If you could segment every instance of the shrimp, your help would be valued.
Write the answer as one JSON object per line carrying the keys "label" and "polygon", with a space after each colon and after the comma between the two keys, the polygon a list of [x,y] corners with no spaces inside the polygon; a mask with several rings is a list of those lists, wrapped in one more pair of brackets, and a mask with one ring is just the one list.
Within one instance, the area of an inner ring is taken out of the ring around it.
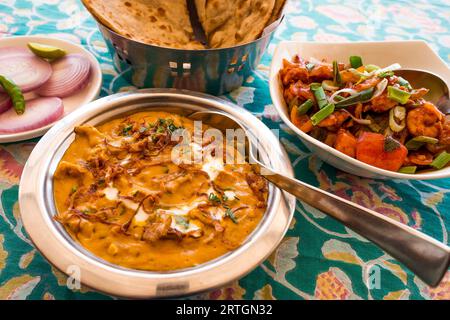
{"label": "shrimp", "polygon": [[298,82],[291,84],[286,90],[285,88],[284,94],[285,100],[289,102],[293,101],[294,99],[298,97],[300,101],[304,101],[309,99],[314,100],[314,96],[310,89],[309,85],[304,84],[300,81],[296,81]]}
{"label": "shrimp", "polygon": [[341,110],[339,110],[334,112],[326,118],[319,123],[318,122],[317,126],[322,127],[326,127],[328,130],[333,131],[337,131],[342,125],[350,116],[348,112]]}
{"label": "shrimp", "polygon": [[433,160],[433,156],[430,152],[426,151],[417,151],[409,153],[405,161],[407,164],[418,165],[427,165],[431,164]]}
{"label": "shrimp", "polygon": [[371,100],[371,104],[370,109],[375,112],[379,113],[387,111],[391,109],[397,105],[397,102],[388,98],[386,94],[382,94],[377,97]]}
{"label": "shrimp", "polygon": [[284,67],[280,72],[280,77],[283,84],[283,85],[287,85],[291,83],[297,82],[298,80],[307,81],[308,79],[308,71],[304,65],[298,64],[293,64],[286,60],[283,61]]}
{"label": "shrimp", "polygon": [[411,135],[416,136],[426,136],[434,138],[438,138],[441,134],[443,127],[442,118],[443,120],[443,114],[431,103],[427,102],[422,106],[415,108],[408,112],[406,122],[407,128]]}
{"label": "shrimp", "polygon": [[333,70],[331,65],[327,64],[322,64],[318,65],[315,65],[313,69],[309,72],[309,76],[317,80],[321,80],[332,79],[333,77]]}

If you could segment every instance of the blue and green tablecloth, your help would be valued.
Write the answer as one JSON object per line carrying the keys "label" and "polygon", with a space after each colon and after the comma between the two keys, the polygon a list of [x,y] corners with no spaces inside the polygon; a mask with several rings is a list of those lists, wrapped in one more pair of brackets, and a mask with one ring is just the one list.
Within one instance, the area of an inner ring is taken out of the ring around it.
{"label": "blue and green tablecloth", "polygon": [[[338,171],[315,157],[280,120],[271,103],[268,87],[268,72],[273,50],[280,40],[324,41],[399,40],[419,39],[427,41],[446,62],[450,63],[450,2],[446,0],[389,1],[385,0],[291,0],[283,26],[278,31],[258,69],[241,88],[224,96],[255,114],[271,128],[279,128],[282,143],[289,153],[298,178],[370,208],[424,232],[447,244],[450,230],[450,179],[428,182],[396,181],[380,181],[360,178]],[[439,287],[431,289],[405,268],[377,247],[313,208],[298,203],[295,217],[285,239],[269,259],[247,276],[221,289],[194,297],[202,299],[415,299],[450,299],[450,271]],[[31,141],[0,145],[0,299],[108,299],[112,298],[86,288],[73,291],[66,287],[66,277],[50,265],[32,245],[21,224],[17,200],[20,175],[28,156],[38,139]],[[111,59],[94,21],[77,0],[0,0],[0,37],[19,35],[49,35],[80,43],[93,53],[100,63],[103,71],[102,96],[131,88],[112,67]],[[373,275],[377,275],[376,281],[369,281]]]}

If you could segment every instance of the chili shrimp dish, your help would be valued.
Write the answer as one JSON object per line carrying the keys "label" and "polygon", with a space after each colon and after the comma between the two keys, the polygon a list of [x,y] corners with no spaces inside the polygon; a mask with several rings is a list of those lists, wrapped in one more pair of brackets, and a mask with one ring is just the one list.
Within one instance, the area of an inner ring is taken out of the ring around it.
{"label": "chili shrimp dish", "polygon": [[395,71],[401,67],[398,63],[386,67],[363,63],[362,58],[357,56],[351,56],[348,63],[303,58],[296,56],[290,61],[283,59],[283,66],[279,72],[279,77],[282,87],[284,100],[289,108],[290,121],[303,132],[352,158],[381,169],[410,174],[440,169],[450,165],[450,119],[425,97],[429,90],[425,88],[413,88],[408,80],[396,75]]}
{"label": "chili shrimp dish", "polygon": [[[83,125],[75,128],[75,138],[60,161],[53,176],[54,196],[57,212],[55,219],[62,224],[72,238],[93,254],[114,264],[133,269],[160,271],[181,269],[195,266],[219,257],[239,247],[255,229],[265,214],[268,198],[268,186],[265,179],[254,171],[251,165],[244,161],[237,163],[225,162],[223,157],[228,150],[213,148],[214,139],[203,136],[199,142],[184,141],[185,136],[173,136],[181,128],[192,135],[194,124],[190,119],[171,113],[151,111],[146,111],[115,119],[96,126]],[[186,153],[194,155],[200,153],[202,162],[184,162]],[[203,125],[202,132],[209,127]]]}

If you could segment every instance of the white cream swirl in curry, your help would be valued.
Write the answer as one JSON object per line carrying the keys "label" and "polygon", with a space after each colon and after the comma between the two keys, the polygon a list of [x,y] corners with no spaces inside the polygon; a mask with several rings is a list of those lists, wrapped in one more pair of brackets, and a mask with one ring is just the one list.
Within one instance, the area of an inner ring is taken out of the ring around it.
{"label": "white cream swirl in curry", "polygon": [[95,127],[85,125],[75,128],[76,137],[62,158],[54,175],[54,195],[58,213],[55,217],[80,244],[95,255],[115,264],[130,268],[159,271],[178,269],[195,266],[218,257],[238,247],[257,226],[266,210],[268,192],[266,181],[254,172],[250,164],[224,164],[225,157],[210,157],[208,146],[212,141],[204,138],[200,144],[190,143],[193,152],[202,152],[204,161],[197,163],[172,162],[172,150],[181,142],[171,138],[176,128],[183,128],[193,133],[194,124],[190,119],[174,114],[162,112],[140,112],[127,117],[115,119]]}

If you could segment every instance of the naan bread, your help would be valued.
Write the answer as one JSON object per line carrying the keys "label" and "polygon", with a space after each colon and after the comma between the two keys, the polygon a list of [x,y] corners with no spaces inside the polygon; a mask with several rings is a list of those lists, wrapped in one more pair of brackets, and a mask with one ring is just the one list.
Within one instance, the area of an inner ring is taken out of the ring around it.
{"label": "naan bread", "polygon": [[272,12],[272,14],[269,20],[268,25],[279,19],[282,11],[284,7],[286,0],[275,0],[275,3],[274,8]]}
{"label": "naan bread", "polygon": [[214,48],[226,47],[230,47],[250,42],[258,38],[271,18],[275,5],[276,0],[196,0],[198,15],[209,41],[209,45]]}
{"label": "naan bread", "polygon": [[102,23],[114,31],[128,38],[138,41],[159,46],[186,49],[202,49],[205,47],[201,43],[195,40],[188,13],[186,0],[130,0],[126,1],[122,0],[82,0],[87,9]]}

